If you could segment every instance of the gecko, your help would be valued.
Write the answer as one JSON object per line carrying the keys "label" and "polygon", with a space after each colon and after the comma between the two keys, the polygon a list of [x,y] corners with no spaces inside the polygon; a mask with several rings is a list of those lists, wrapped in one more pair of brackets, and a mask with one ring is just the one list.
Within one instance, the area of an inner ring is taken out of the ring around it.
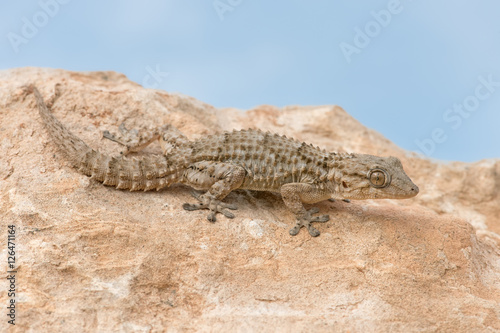
{"label": "gecko", "polygon": [[[321,232],[311,224],[329,222],[329,215],[314,216],[320,212],[318,208],[305,209],[304,204],[312,204],[325,200],[402,199],[414,197],[419,193],[419,189],[404,171],[401,161],[395,157],[382,157],[365,154],[328,152],[312,145],[280,135],[255,129],[237,130],[210,135],[191,141],[173,125],[164,125],[143,135],[133,130],[127,130],[122,124],[117,135],[104,130],[103,136],[126,147],[125,151],[116,156],[110,156],[93,149],[66,128],[51,112],[37,88],[32,85],[25,88],[27,93],[33,93],[43,122],[54,142],[75,168],[80,172],[105,185],[132,191],[160,190],[176,183],[183,183],[203,193],[193,191],[196,203],[184,203],[183,208],[188,211],[209,210],[207,220],[215,223],[218,212],[228,218],[234,218],[233,210],[238,206],[222,201],[230,192],[237,189],[275,192],[280,193],[285,205],[295,216],[296,222],[289,234],[295,237],[304,226],[312,237],[317,237]],[[150,153],[138,156],[128,156],[139,151],[157,140],[162,150],[161,154]],[[56,84],[56,93],[51,101],[50,106],[59,95]]]}

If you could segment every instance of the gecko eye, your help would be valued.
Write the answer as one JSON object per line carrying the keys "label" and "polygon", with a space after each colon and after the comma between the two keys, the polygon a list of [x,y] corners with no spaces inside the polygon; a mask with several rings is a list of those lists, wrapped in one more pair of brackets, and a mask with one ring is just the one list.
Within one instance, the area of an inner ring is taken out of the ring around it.
{"label": "gecko eye", "polygon": [[368,178],[373,187],[378,188],[382,188],[388,186],[390,183],[390,178],[384,170],[380,169],[371,169],[368,174]]}

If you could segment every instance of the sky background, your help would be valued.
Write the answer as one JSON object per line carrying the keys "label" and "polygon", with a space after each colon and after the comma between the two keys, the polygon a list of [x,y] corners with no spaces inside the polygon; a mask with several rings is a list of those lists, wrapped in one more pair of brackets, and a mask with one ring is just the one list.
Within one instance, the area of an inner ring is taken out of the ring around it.
{"label": "sky background", "polygon": [[161,0],[129,1],[27,0],[0,4],[0,69],[28,66],[50,67],[78,71],[112,70],[123,73],[132,80],[146,86],[189,95],[215,106],[249,109],[262,104],[279,105],[339,105],[363,124],[376,130],[403,148],[443,160],[475,161],[486,158],[500,158],[500,1],[489,0],[477,1],[372,0],[368,1],[240,0]]}

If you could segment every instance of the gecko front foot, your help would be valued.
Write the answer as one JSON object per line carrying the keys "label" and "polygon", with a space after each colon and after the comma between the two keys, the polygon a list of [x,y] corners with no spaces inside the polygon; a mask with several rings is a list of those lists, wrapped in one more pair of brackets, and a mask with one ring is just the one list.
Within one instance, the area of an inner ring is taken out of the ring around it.
{"label": "gecko front foot", "polygon": [[319,208],[313,208],[305,212],[304,216],[298,216],[296,225],[289,231],[290,235],[294,236],[298,234],[301,228],[302,227],[306,227],[309,233],[312,237],[316,237],[320,235],[319,231],[310,224],[316,222],[323,223],[329,221],[329,215],[315,216],[317,217],[311,216],[319,212]]}
{"label": "gecko front foot", "polygon": [[210,193],[200,194],[196,192],[191,193],[199,202],[194,204],[186,203],[182,205],[185,210],[192,211],[202,209],[209,209],[210,213],[208,214],[207,219],[212,223],[216,221],[216,214],[220,213],[227,217],[232,219],[236,216],[226,209],[236,210],[238,206],[234,205],[225,203],[217,199]]}

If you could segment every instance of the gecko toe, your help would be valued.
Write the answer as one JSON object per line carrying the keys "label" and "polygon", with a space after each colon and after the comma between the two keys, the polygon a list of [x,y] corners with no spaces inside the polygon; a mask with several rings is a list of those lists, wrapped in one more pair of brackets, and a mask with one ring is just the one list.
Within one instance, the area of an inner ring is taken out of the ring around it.
{"label": "gecko toe", "polygon": [[307,227],[309,234],[313,237],[318,237],[320,235],[320,231],[312,226],[312,225],[308,224],[310,225],[307,225]]}
{"label": "gecko toe", "polygon": [[201,198],[202,194],[198,192],[193,190],[190,194],[196,199],[200,201],[202,200]]}
{"label": "gecko toe", "polygon": [[104,130],[102,133],[104,138],[111,139],[109,140],[114,140],[117,138],[107,130]]}
{"label": "gecko toe", "polygon": [[316,222],[323,223],[329,221],[329,215],[321,215],[323,216],[319,216],[311,218],[310,222]]}
{"label": "gecko toe", "polygon": [[216,212],[212,211],[208,214],[209,215],[207,217],[208,221],[212,223],[216,222]]}
{"label": "gecko toe", "polygon": [[310,209],[306,212],[309,214],[314,214],[319,213],[320,210],[318,209],[320,208],[314,207]]}
{"label": "gecko toe", "polygon": [[205,205],[201,203],[192,204],[188,203],[184,203],[182,207],[186,210],[188,211],[192,211],[196,210],[205,209],[207,208],[206,205]]}
{"label": "gecko toe", "polygon": [[289,234],[292,236],[296,236],[299,232],[302,226],[301,224],[297,223],[293,228],[289,230]]}
{"label": "gecko toe", "polygon": [[[349,203],[352,201],[349,199],[342,199],[343,202]],[[336,202],[336,200],[332,198],[328,199],[329,202]]]}
{"label": "gecko toe", "polygon": [[225,208],[233,210],[237,210],[238,209],[237,205],[231,204],[221,203],[221,205]]}
{"label": "gecko toe", "polygon": [[235,215],[229,211],[225,209],[224,209],[220,211],[224,216],[231,219],[235,217]]}

